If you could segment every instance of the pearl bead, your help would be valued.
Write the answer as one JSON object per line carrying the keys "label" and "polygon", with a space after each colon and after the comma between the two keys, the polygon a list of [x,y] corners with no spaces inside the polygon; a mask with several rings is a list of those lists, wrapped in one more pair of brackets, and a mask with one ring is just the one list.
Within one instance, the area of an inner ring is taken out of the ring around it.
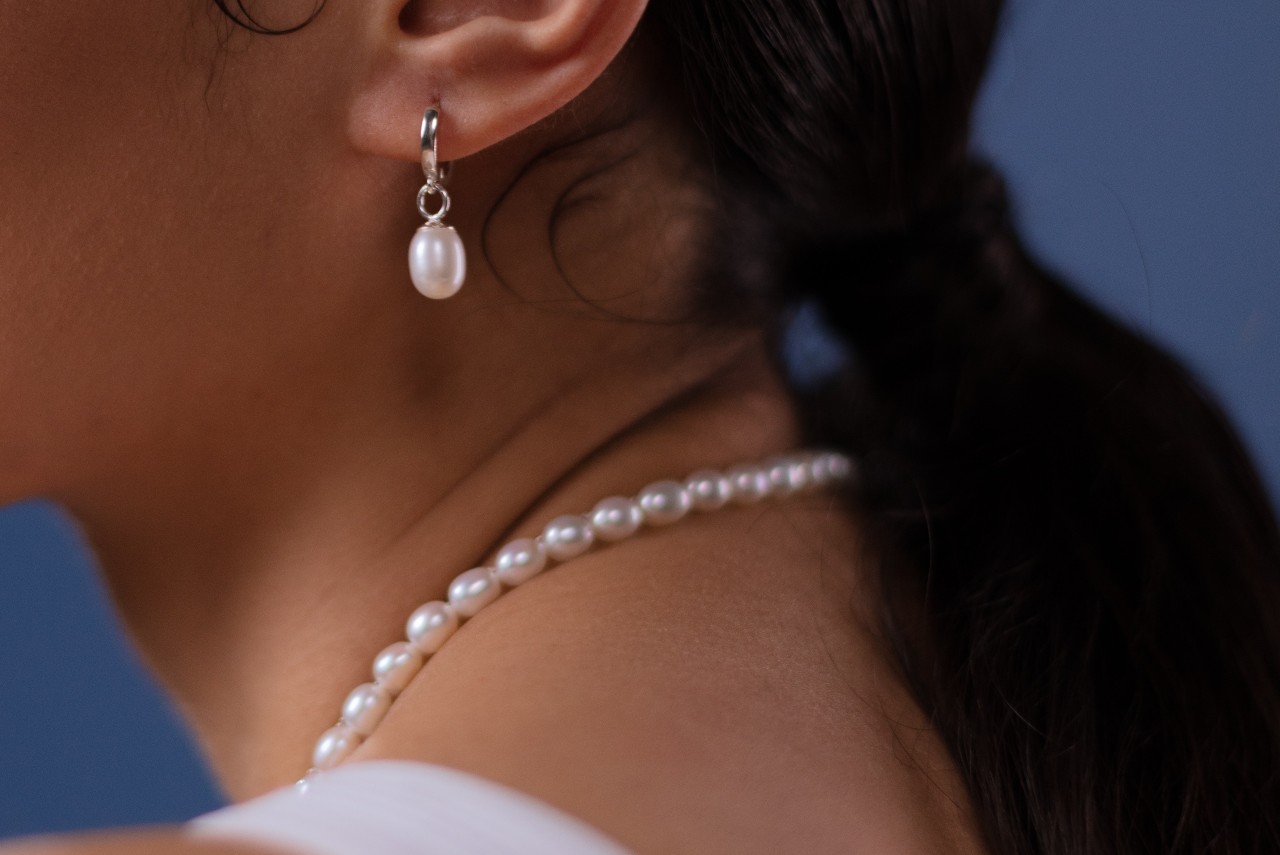
{"label": "pearl bead", "polygon": [[435,599],[421,606],[410,616],[406,626],[406,635],[415,648],[426,655],[434,654],[459,626],[458,616],[449,604]]}
{"label": "pearl bead", "polygon": [[374,680],[393,694],[401,693],[424,664],[424,654],[407,642],[396,642],[383,650],[375,659],[372,670]]}
{"label": "pearl bead", "polygon": [[765,471],[755,466],[738,466],[726,473],[733,486],[733,502],[740,504],[751,504],[759,501],[768,495],[770,487],[769,477]]}
{"label": "pearl bead", "polygon": [[808,469],[801,460],[790,457],[781,457],[772,459],[766,463],[764,469],[769,481],[771,495],[778,497],[787,496],[804,488],[808,483]]}
{"label": "pearl bead", "polygon": [[415,287],[424,296],[434,299],[443,299],[453,296],[463,284],[466,272],[466,264],[464,248],[460,237],[453,227],[424,225],[417,229],[409,248],[409,265],[411,277]]}
{"label": "pearl bead", "polygon": [[813,484],[819,486],[824,485],[831,480],[831,475],[829,469],[826,455],[822,454],[817,454],[808,459],[807,464],[809,471],[809,478]]}
{"label": "pearl bead", "polygon": [[391,693],[381,686],[367,682],[353,690],[348,696],[342,707],[342,722],[363,737],[367,737],[381,721],[386,714],[392,702]]}
{"label": "pearl bead", "polygon": [[577,556],[589,549],[594,540],[594,532],[590,522],[581,515],[563,515],[552,520],[545,528],[542,534],[543,543],[547,554],[559,561],[564,561]]}
{"label": "pearl bead", "polygon": [[500,550],[495,561],[495,574],[503,583],[513,586],[519,585],[539,573],[546,565],[546,553],[541,543],[534,539],[524,538],[510,542]]}
{"label": "pearl bead", "polygon": [[658,526],[674,523],[685,516],[692,506],[692,500],[682,484],[674,481],[665,480],[651,484],[642,490],[638,497],[638,502],[643,512],[646,523]]}
{"label": "pearl bead", "polygon": [[731,481],[723,474],[714,470],[700,470],[689,476],[685,486],[695,508],[700,511],[708,511],[720,509],[726,505],[732,496],[733,488]]}
{"label": "pearl bead", "polygon": [[833,479],[840,480],[851,476],[853,468],[853,464],[850,458],[843,454],[833,452],[827,454],[827,467]]}
{"label": "pearl bead", "polygon": [[612,542],[624,539],[635,533],[643,523],[644,515],[638,504],[629,498],[621,497],[610,497],[599,502],[591,512],[590,521],[596,535],[603,541]]}
{"label": "pearl bead", "polygon": [[337,765],[359,746],[362,741],[361,737],[347,725],[341,724],[326,731],[319,739],[313,752],[312,765],[316,770],[325,770]]}
{"label": "pearl bead", "polygon": [[490,603],[502,592],[498,581],[493,574],[492,568],[478,567],[459,574],[450,584],[448,590],[448,600],[450,605],[457,614],[467,617],[473,616]]}

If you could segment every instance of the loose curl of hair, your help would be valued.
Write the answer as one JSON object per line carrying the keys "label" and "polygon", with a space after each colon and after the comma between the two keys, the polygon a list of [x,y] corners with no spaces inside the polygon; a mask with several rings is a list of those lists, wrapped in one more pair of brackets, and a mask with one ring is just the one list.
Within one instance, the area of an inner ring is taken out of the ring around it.
{"label": "loose curl of hair", "polygon": [[[642,25],[656,35],[682,85],[671,96],[698,130],[723,214],[701,297],[709,318],[750,314],[777,331],[800,305],[813,304],[852,354],[840,372],[793,392],[811,441],[843,446],[859,461],[860,479],[847,498],[874,541],[883,584],[882,623],[904,678],[948,745],[966,781],[988,846],[995,853],[1276,853],[1280,844],[1280,531],[1256,469],[1217,403],[1175,358],[1090,305],[1030,255],[1017,235],[999,175],[968,155],[969,116],[1001,15],[1000,0],[651,0]],[[214,0],[234,20],[257,33],[285,34],[310,22],[275,31],[262,26],[237,2],[240,18]]]}
{"label": "loose curl of hair", "polygon": [[312,10],[306,18],[297,24],[284,28],[271,28],[257,20],[246,7],[243,0],[234,0],[234,11],[227,0],[213,0],[214,5],[230,20],[236,25],[250,32],[262,35],[286,35],[302,29],[312,22],[319,14],[325,4],[326,0],[317,0]]}

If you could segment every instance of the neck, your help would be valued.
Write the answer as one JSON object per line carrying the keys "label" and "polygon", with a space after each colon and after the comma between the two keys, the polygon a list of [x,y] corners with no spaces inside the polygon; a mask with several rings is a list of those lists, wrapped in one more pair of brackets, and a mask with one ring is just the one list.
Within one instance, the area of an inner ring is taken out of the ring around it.
{"label": "neck", "polygon": [[765,456],[796,444],[780,393],[763,363],[741,346],[712,348],[686,373],[644,372],[632,378],[589,379],[506,437],[436,457],[406,446],[388,465],[366,470],[343,458],[313,461],[315,477],[293,489],[271,489],[262,496],[230,496],[211,485],[202,502],[168,500],[156,505],[149,519],[130,523],[75,508],[131,636],[140,652],[192,726],[218,779],[234,799],[246,798],[296,779],[305,770],[313,740],[333,722],[346,691],[365,680],[374,653],[402,636],[405,618],[426,600],[443,599],[450,580],[465,569],[485,564],[510,537],[535,535],[552,515],[584,510],[606,495],[633,493],[650,481]]}
{"label": "neck", "polygon": [[[364,680],[376,651],[402,636],[405,619],[419,603],[443,597],[453,576],[486,561],[507,538],[535,534],[552,515],[585,510],[603,496],[633,492],[653,480],[767,455],[796,445],[797,435],[785,394],[757,332],[696,330],[685,324],[605,322],[576,311],[548,311],[536,300],[498,300],[504,286],[488,265],[474,262],[465,297],[428,305],[423,301],[361,316],[384,326],[345,337],[353,344],[287,370],[264,394],[216,409],[221,422],[150,439],[124,467],[69,486],[57,497],[82,524],[131,639],[192,726],[215,773],[233,799],[246,798],[299,778],[315,738],[333,722],[346,691]],[[625,242],[612,241],[608,261],[591,255],[590,216],[575,219],[561,246],[569,249],[567,267],[611,283],[616,294],[679,288],[679,272],[656,278],[644,262],[658,245],[681,237],[632,231]],[[386,230],[397,242],[371,246],[354,278],[403,253],[403,226]],[[441,354],[418,344],[446,330],[457,349]],[[482,246],[481,221],[459,224],[468,248]],[[384,293],[412,292],[399,265]],[[460,355],[482,341],[490,358]],[[678,224],[638,209],[636,220]],[[679,191],[652,195],[665,207]],[[598,223],[615,234],[621,227],[617,220]]]}

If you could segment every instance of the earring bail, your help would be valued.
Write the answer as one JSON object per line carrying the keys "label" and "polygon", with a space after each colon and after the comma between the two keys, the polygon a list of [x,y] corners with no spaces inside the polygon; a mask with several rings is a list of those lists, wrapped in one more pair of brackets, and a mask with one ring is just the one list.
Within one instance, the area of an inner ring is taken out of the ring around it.
{"label": "earring bail", "polygon": [[420,129],[421,162],[423,171],[429,186],[442,184],[445,176],[439,164],[438,155],[438,142],[439,110],[435,107],[428,107],[424,113]]}

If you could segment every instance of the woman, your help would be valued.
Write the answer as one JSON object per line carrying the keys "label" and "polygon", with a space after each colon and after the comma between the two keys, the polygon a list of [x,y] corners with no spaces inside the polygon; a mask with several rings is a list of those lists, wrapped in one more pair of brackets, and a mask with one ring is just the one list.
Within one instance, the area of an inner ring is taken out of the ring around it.
{"label": "woman", "polygon": [[[966,154],[969,111],[997,23],[998,2],[530,0],[234,4],[91,1],[0,9],[3,289],[0,499],[52,496],[81,520],[130,634],[190,721],[234,805],[189,827],[1,846],[11,853],[688,852],[1256,852],[1280,849],[1280,539],[1257,474],[1219,410],[1171,358],[1089,307],[1026,254],[1010,226],[998,179]],[[796,313],[826,324],[848,352],[820,375],[788,378],[776,354]],[[696,489],[666,484],[585,523],[558,518],[697,470]],[[813,448],[839,449],[753,470],[733,467]]]}

